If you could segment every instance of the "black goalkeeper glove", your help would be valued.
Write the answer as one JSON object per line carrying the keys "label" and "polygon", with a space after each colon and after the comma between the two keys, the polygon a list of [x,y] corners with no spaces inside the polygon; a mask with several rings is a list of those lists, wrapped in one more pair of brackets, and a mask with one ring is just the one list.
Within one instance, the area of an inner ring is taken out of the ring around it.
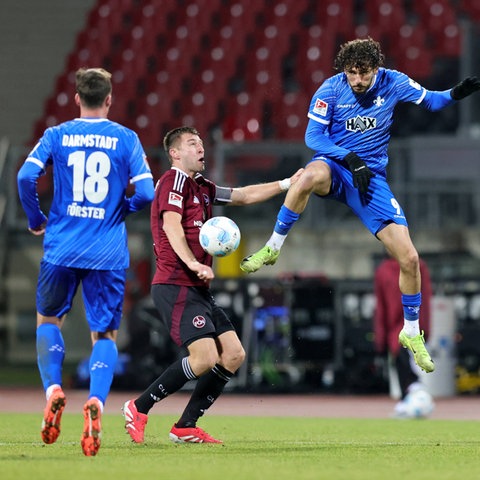
{"label": "black goalkeeper glove", "polygon": [[480,90],[480,78],[472,76],[474,77],[468,77],[452,88],[450,94],[453,99],[458,101],[466,97],[479,90]]}
{"label": "black goalkeeper glove", "polygon": [[367,193],[370,180],[374,175],[370,170],[365,163],[357,154],[351,152],[345,156],[344,159],[353,175],[353,183],[355,188],[356,188],[363,194]]}

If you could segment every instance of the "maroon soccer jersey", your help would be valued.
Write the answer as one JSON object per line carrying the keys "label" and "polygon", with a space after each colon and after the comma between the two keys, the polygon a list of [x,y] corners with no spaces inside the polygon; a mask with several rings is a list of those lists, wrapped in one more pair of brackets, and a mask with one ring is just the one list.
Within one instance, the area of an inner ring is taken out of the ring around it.
{"label": "maroon soccer jersey", "polygon": [[187,242],[195,257],[201,263],[212,266],[212,257],[204,252],[199,242],[199,231],[204,222],[212,216],[212,208],[216,192],[216,186],[212,182],[197,174],[195,179],[190,178],[185,172],[172,168],[161,176],[156,186],[154,199],[151,208],[151,227],[154,244],[154,251],[156,258],[156,269],[152,284],[159,284],[164,283],[187,286],[200,286],[205,287],[205,282],[197,277],[174,252],[163,229],[163,211],[173,211],[179,213],[182,217],[182,224]]}
{"label": "maroon soccer jersey", "polygon": [[[404,316],[399,285],[399,279],[400,267],[397,261],[389,257],[384,260],[378,267],[375,273],[374,285],[376,300],[376,306],[374,320],[375,345],[378,352],[383,352],[387,349],[397,356],[400,346],[398,339],[398,335],[404,324]],[[424,331],[427,339],[430,329],[432,287],[429,270],[426,263],[420,258],[422,304],[420,310],[420,329]]]}

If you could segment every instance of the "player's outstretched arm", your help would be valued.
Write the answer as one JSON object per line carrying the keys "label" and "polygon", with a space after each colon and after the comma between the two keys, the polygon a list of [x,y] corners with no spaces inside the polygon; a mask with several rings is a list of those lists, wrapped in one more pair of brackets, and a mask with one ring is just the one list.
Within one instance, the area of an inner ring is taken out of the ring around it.
{"label": "player's outstretched arm", "polygon": [[290,177],[283,180],[270,182],[266,183],[234,188],[232,191],[231,201],[230,205],[249,205],[265,201],[279,194],[288,190],[292,184],[296,183],[304,170],[302,167]]}

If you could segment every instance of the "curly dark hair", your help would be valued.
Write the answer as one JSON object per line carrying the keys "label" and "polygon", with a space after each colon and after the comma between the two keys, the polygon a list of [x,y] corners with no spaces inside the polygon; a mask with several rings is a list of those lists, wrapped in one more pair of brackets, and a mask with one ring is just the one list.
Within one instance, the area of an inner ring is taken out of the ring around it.
{"label": "curly dark hair", "polygon": [[384,62],[384,55],[382,54],[380,44],[369,37],[365,39],[357,39],[349,41],[341,45],[340,49],[336,57],[335,56],[334,66],[337,71],[344,71],[355,67],[361,71],[366,71],[377,68],[382,66]]}

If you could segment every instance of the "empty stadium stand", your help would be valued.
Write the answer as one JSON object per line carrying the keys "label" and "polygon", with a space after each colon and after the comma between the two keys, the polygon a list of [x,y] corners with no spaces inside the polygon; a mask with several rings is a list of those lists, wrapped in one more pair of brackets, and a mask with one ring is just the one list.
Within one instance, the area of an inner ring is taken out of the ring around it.
{"label": "empty stadium stand", "polygon": [[75,69],[84,66],[102,66],[112,71],[115,91],[112,118],[136,130],[146,147],[158,146],[166,128],[180,124],[194,124],[205,135],[214,128],[222,128],[224,137],[240,141],[273,137],[302,141],[306,120],[305,115],[311,95],[323,80],[334,73],[333,60],[339,45],[350,38],[370,36],[381,41],[388,66],[405,72],[428,87],[439,70],[437,64],[449,58],[448,69],[458,69],[458,60],[462,50],[462,20],[480,21],[480,2],[445,0],[278,0],[98,0],[90,12],[83,29],[77,36],[74,48],[65,60],[65,67],[45,103],[44,114],[35,124],[32,142],[49,126],[72,117],[77,112],[71,101]]}

